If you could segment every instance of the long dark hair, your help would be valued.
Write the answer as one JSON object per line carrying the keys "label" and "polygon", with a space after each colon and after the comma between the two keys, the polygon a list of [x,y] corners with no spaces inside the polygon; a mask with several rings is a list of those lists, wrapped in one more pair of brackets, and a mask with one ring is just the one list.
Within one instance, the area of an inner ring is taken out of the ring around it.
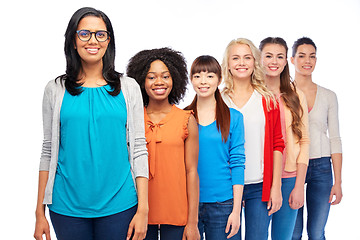
{"label": "long dark hair", "polygon": [[[301,125],[302,125],[301,119],[303,114],[303,110],[300,104],[299,96],[296,91],[296,87],[290,76],[288,63],[287,63],[280,75],[280,88],[281,96],[284,101],[285,105],[289,108],[292,116],[292,122],[291,126],[293,133],[298,137],[299,141],[302,137]],[[260,51],[262,51],[266,44],[276,44],[280,45],[284,47],[286,51],[286,59],[287,57],[288,48],[285,40],[279,37],[269,37],[262,40],[259,47]]]}
{"label": "long dark hair", "polygon": [[[218,131],[220,131],[222,136],[222,141],[226,142],[229,134],[230,124],[230,111],[228,107],[222,98],[219,89],[217,88],[214,94],[216,102],[216,108],[215,112],[216,124]],[[190,72],[190,79],[192,79],[193,75],[197,73],[204,72],[210,72],[215,73],[220,81],[222,77],[221,74],[221,67],[217,60],[213,57],[208,55],[202,55],[195,59],[191,67]],[[193,110],[196,119],[198,122],[197,105],[197,96],[195,96],[193,101],[189,106],[184,109],[189,110]]]}
{"label": "long dark hair", "polygon": [[114,96],[118,95],[121,89],[120,78],[122,74],[115,71],[115,38],[113,29],[109,18],[101,11],[89,7],[81,8],[74,13],[69,22],[65,34],[65,41],[64,48],[66,59],[66,73],[58,78],[65,81],[65,86],[68,92],[72,95],[77,95],[81,93],[81,91],[78,77],[82,67],[81,63],[81,59],[77,51],[74,47],[77,28],[80,21],[85,17],[90,16],[94,16],[102,19],[106,25],[107,31],[110,32],[110,40],[107,49],[103,58],[103,68],[102,73],[105,80],[111,87],[113,90],[108,93]]}

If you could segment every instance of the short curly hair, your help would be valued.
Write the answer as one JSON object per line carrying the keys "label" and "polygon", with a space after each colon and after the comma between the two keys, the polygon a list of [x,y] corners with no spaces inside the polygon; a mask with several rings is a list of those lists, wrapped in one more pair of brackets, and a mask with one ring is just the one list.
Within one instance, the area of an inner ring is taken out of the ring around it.
{"label": "short curly hair", "polygon": [[134,78],[140,86],[143,98],[144,106],[147,106],[149,102],[149,97],[145,90],[145,80],[147,75],[150,68],[151,63],[157,60],[161,61],[166,65],[169,70],[173,82],[173,86],[168,98],[169,104],[178,104],[179,102],[184,96],[186,92],[188,81],[188,75],[186,61],[182,54],[182,53],[166,47],[157,49],[145,50],[141,51],[136,54],[130,59],[126,70],[127,76]]}

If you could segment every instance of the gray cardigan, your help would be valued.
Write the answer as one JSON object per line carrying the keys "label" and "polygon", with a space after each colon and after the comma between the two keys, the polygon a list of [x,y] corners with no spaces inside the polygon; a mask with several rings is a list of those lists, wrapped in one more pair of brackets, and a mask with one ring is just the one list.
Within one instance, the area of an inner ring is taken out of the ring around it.
{"label": "gray cardigan", "polygon": [[310,159],[325,157],[328,157],[335,153],[342,153],[342,146],[339,128],[338,109],[338,104],[336,94],[332,91],[321,86],[317,85],[317,91],[315,101],[312,109],[309,114],[309,124],[310,146]]}
{"label": "gray cardigan", "polygon": [[[57,167],[59,147],[60,125],[60,110],[65,91],[65,87],[60,82],[60,78],[57,81],[53,80],[49,82],[45,88],[43,100],[43,105],[42,109],[43,113],[43,128],[44,136],[39,171],[49,171],[49,176],[46,186],[43,204],[52,204],[52,196],[55,177]],[[144,111],[142,98],[140,88],[134,79],[127,77],[121,77],[121,90],[123,93],[125,99],[127,110],[127,140],[129,160],[131,166],[131,170],[134,182],[136,177],[144,177],[148,178],[148,161],[144,125]]]}

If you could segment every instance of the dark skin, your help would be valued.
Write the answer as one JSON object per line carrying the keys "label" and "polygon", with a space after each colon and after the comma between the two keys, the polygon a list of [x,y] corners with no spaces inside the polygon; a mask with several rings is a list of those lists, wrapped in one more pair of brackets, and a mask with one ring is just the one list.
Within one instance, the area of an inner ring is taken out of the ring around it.
{"label": "dark skin", "polygon": [[[183,240],[197,240],[201,238],[197,227],[198,221],[199,184],[199,180],[197,171],[198,151],[198,133],[197,124],[195,118],[191,116],[188,123],[188,136],[185,141],[185,162],[187,186],[188,206],[188,220],[184,230]],[[158,123],[171,111],[172,107],[168,100],[168,96],[172,88],[172,79],[169,71],[165,64],[161,60],[156,60],[151,65],[145,80],[145,89],[149,97],[149,102],[146,108],[147,115],[154,123]]]}

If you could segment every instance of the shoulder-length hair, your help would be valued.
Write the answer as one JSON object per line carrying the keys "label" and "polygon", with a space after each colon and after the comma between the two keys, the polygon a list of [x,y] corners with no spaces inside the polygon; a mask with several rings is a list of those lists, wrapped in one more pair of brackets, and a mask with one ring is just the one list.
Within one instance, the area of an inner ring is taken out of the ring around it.
{"label": "shoulder-length hair", "polygon": [[[216,102],[215,116],[217,129],[221,132],[222,137],[222,141],[226,142],[229,134],[230,124],[230,111],[228,107],[222,98],[219,89],[217,88],[214,95]],[[190,79],[192,79],[193,75],[197,73],[204,72],[210,72],[216,74],[218,78],[220,83],[222,78],[221,67],[217,60],[213,57],[208,55],[203,55],[195,59],[191,67],[190,72]],[[197,105],[197,96],[195,96],[193,101],[189,106],[184,109],[189,110],[193,110],[196,119],[198,122]]]}
{"label": "shoulder-length hair", "polygon": [[222,65],[222,71],[224,79],[225,86],[223,90],[224,93],[228,93],[233,92],[234,84],[232,75],[229,69],[229,55],[231,47],[237,44],[243,44],[249,46],[255,61],[254,70],[251,76],[251,84],[253,88],[257,91],[264,97],[266,101],[267,109],[270,110],[271,108],[271,100],[275,108],[277,104],[274,96],[267,88],[265,84],[264,77],[265,77],[261,62],[260,52],[250,40],[243,38],[239,38],[231,41],[227,46],[224,55]]}
{"label": "shoulder-length hair", "polygon": [[114,31],[111,23],[109,18],[102,11],[92,8],[88,7],[84,7],[77,10],[72,16],[68,24],[65,34],[65,41],[64,48],[66,60],[66,73],[60,76],[60,80],[64,80],[67,91],[72,95],[77,95],[81,93],[80,85],[78,77],[82,67],[81,60],[80,56],[75,48],[75,41],[77,28],[80,21],[84,18],[88,16],[94,16],[102,19],[106,26],[108,32],[110,32],[110,40],[107,49],[103,58],[103,67],[102,74],[106,82],[112,87],[112,91],[108,93],[114,96],[119,94],[121,89],[120,78],[122,74],[115,71],[115,40]]}
{"label": "shoulder-length hair", "polygon": [[[285,105],[289,108],[292,116],[292,122],[291,127],[294,134],[300,139],[302,138],[302,133],[301,128],[302,124],[301,119],[303,114],[303,110],[300,104],[299,96],[296,91],[296,87],[290,76],[288,62],[286,62],[286,65],[280,75],[280,90],[281,96],[284,101]],[[286,54],[286,60],[287,56],[288,48],[285,40],[279,37],[271,38],[273,37],[269,37],[262,40],[259,47],[260,51],[263,51],[264,47],[268,44],[277,44],[285,48]]]}
{"label": "shoulder-length hair", "polygon": [[188,75],[186,62],[181,52],[176,51],[170,48],[165,47],[165,48],[146,50],[141,51],[134,55],[129,61],[126,72],[128,76],[133,78],[137,81],[140,86],[142,94],[144,106],[147,106],[149,102],[149,97],[146,92],[145,87],[145,83],[146,77],[150,68],[151,63],[157,60],[161,61],[165,64],[169,71],[173,82],[173,86],[169,95],[168,100],[170,104],[178,104],[179,102],[184,96],[186,92],[188,81]]}

